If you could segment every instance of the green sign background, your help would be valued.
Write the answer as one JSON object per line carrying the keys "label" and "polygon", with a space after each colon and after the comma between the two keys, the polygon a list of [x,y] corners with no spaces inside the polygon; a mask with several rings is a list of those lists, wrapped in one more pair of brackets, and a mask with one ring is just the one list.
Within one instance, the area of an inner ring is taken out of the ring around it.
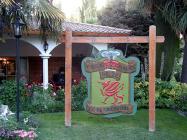
{"label": "green sign background", "polygon": [[[104,104],[102,103],[104,99],[103,98],[102,94],[100,93],[100,89],[102,89],[102,88],[101,84],[98,83],[98,79],[100,79],[100,77],[99,72],[95,72],[91,74],[91,102],[93,106],[111,106],[114,99],[111,97],[108,98],[107,103],[108,104]],[[124,97],[123,103],[126,104],[130,103],[129,102],[129,74],[122,74],[121,77],[120,81],[118,82],[123,83],[124,83],[124,90],[120,90],[119,93],[119,95],[124,95],[122,94],[126,95]],[[99,80],[99,82],[103,82],[107,80],[116,81],[115,79],[111,78],[105,78],[105,80]]]}

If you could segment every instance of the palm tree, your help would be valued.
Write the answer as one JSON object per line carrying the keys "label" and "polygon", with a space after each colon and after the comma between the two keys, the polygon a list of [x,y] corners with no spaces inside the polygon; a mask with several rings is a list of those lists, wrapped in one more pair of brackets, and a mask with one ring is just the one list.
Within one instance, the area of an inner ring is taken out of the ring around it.
{"label": "palm tree", "polygon": [[140,4],[142,5],[152,13],[160,13],[161,15],[164,19],[170,26],[173,30],[177,34],[181,33],[183,35],[185,42],[184,53],[182,71],[181,78],[181,82],[186,83],[187,83],[187,0],[140,0]]}
{"label": "palm tree", "polygon": [[45,38],[45,34],[48,33],[56,33],[60,31],[62,27],[61,25],[65,18],[64,13],[62,12],[51,4],[53,2],[50,0],[51,1],[45,0],[1,0],[0,5],[0,23],[1,35],[3,31],[3,28],[10,27],[11,22],[10,21],[15,19],[17,17],[21,18],[26,24],[26,28],[27,28],[33,24],[31,23],[37,24],[42,33],[42,34]]}

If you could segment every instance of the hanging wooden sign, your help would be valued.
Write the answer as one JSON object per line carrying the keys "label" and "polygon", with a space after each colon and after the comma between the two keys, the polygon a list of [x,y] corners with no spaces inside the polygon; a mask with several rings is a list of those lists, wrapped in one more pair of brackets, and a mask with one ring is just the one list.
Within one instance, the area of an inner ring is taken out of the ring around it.
{"label": "hanging wooden sign", "polygon": [[108,117],[112,117],[117,115],[126,114],[133,114],[137,111],[137,106],[134,100],[134,78],[139,72],[140,66],[140,62],[136,57],[132,57],[124,58],[122,52],[118,50],[107,50],[99,52],[96,58],[89,57],[85,58],[82,62],[82,71],[87,80],[88,96],[84,103],[84,107],[87,112],[95,114],[102,114]]}

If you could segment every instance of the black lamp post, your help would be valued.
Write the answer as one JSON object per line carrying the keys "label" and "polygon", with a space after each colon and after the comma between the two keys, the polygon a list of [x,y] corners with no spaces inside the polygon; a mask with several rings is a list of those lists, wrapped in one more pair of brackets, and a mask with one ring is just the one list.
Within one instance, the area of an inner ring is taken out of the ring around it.
{"label": "black lamp post", "polygon": [[17,85],[16,100],[16,117],[18,122],[19,122],[19,118],[20,106],[20,98],[19,100],[20,96],[19,82],[20,80],[20,58],[19,43],[19,39],[21,38],[22,34],[22,28],[24,25],[24,23],[18,16],[12,24],[13,29],[14,33],[14,37],[16,38],[16,81]]}
{"label": "black lamp post", "polygon": [[2,31],[3,25],[3,21],[1,17],[0,18],[0,33]]}
{"label": "black lamp post", "polygon": [[0,37],[2,37],[3,31],[3,24],[4,26],[3,21],[1,15],[0,17]]}

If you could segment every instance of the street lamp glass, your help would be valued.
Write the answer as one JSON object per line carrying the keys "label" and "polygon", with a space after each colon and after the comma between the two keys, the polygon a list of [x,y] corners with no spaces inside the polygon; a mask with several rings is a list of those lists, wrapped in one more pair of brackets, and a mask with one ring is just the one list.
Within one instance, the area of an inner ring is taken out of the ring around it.
{"label": "street lamp glass", "polygon": [[12,23],[14,34],[14,35],[16,38],[20,38],[22,35],[22,28],[25,24],[24,23],[20,18],[16,18],[16,21]]}

